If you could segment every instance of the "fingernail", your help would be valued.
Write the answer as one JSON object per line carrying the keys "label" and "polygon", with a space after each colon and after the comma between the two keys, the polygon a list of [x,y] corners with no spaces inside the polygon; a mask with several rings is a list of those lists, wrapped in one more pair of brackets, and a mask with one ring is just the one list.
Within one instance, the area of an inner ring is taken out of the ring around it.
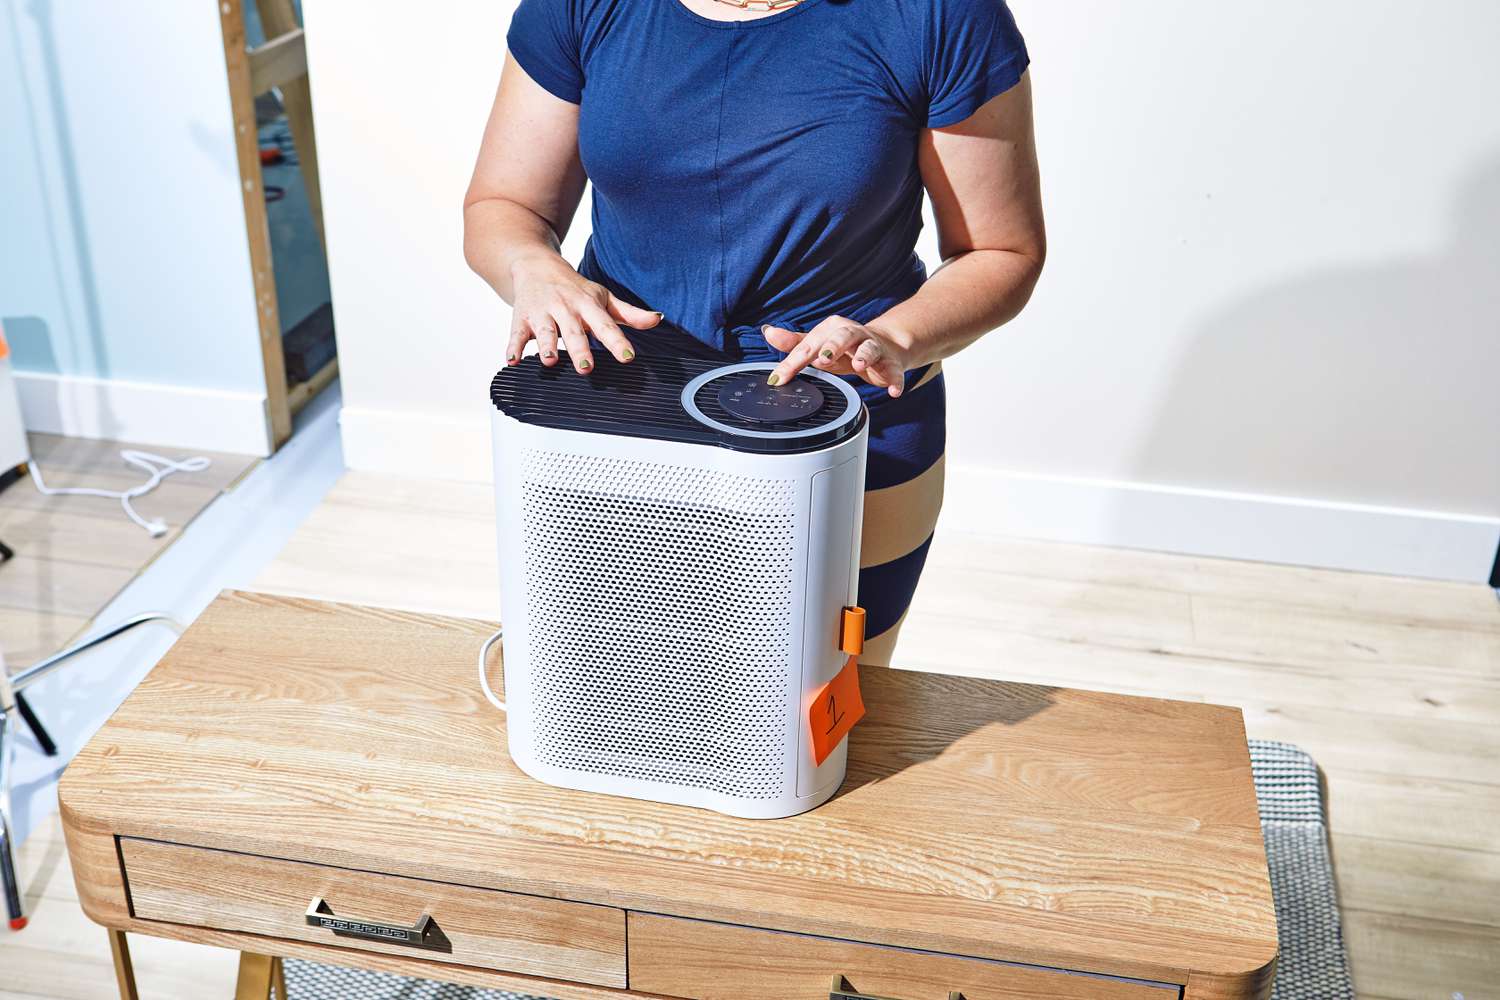
{"label": "fingernail", "polygon": [[624,361],[628,362],[634,359],[636,355],[633,350],[628,349],[623,352],[622,357]]}
{"label": "fingernail", "polygon": [[831,359],[833,356],[833,350],[826,348],[821,351],[820,356],[826,359]]}
{"label": "fingernail", "polygon": [[770,324],[763,324],[760,329],[762,336],[771,329]]}
{"label": "fingernail", "polygon": [[590,359],[585,359],[580,361],[579,366],[580,370],[586,371],[592,367],[592,363]]}
{"label": "fingernail", "polygon": [[780,376],[773,372],[767,379],[767,383],[772,386],[778,385],[780,381]]}
{"label": "fingernail", "polygon": [[548,351],[543,354],[544,359],[552,359],[556,357],[556,351]]}
{"label": "fingernail", "polygon": [[660,311],[654,311],[654,315],[660,320],[664,319],[664,313]]}

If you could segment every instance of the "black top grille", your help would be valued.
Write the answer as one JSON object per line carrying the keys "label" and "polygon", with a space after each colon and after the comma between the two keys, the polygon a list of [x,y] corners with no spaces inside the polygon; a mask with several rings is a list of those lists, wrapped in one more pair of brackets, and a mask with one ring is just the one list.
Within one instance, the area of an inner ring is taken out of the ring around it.
{"label": "black top grille", "polygon": [[826,448],[858,433],[866,418],[862,404],[851,417],[840,419],[847,408],[842,394],[830,388],[824,388],[825,404],[812,414],[772,426],[731,415],[718,403],[716,379],[711,379],[695,394],[694,401],[706,417],[734,429],[778,434],[822,428],[824,432],[795,437],[760,437],[712,427],[699,421],[682,406],[681,393],[696,376],[724,366],[722,362],[696,358],[643,355],[623,365],[604,352],[595,352],[595,371],[583,376],[564,361],[548,369],[533,355],[498,371],[491,384],[491,401],[499,411],[521,422],[549,428],[703,444],[756,453],[798,453]]}

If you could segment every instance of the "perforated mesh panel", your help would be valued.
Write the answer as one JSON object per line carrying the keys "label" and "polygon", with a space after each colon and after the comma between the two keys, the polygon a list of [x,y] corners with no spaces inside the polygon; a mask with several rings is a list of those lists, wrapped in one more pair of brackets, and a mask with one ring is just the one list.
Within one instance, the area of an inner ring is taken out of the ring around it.
{"label": "perforated mesh panel", "polygon": [[796,511],[795,480],[759,480],[710,470],[527,449],[522,456],[523,549],[528,592],[530,676],[535,752],[541,762],[555,767],[696,788],[748,799],[777,797],[787,766],[793,713],[787,711],[792,659],[793,570]]}

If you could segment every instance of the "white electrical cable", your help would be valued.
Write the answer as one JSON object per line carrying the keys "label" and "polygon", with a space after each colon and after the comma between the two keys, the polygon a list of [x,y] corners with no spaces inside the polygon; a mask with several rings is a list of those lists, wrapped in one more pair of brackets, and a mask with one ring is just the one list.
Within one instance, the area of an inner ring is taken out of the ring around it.
{"label": "white electrical cable", "polygon": [[478,663],[478,669],[479,683],[486,698],[497,708],[503,712],[507,711],[506,703],[497,697],[489,685],[487,674],[487,660],[488,652],[496,641],[502,639],[503,629],[498,629],[484,641],[479,652]]}
{"label": "white electrical cable", "polygon": [[172,460],[159,455],[132,449],[124,449],[119,454],[126,463],[146,471],[149,477],[147,481],[128,490],[118,491],[87,487],[50,487],[46,485],[39,467],[34,461],[28,463],[28,471],[37,490],[46,496],[65,495],[90,496],[119,500],[128,517],[155,538],[165,534],[169,528],[162,519],[145,520],[134,509],[132,501],[154,490],[166,477],[178,472],[199,472],[207,469],[212,462],[207,457],[199,456],[182,460]]}

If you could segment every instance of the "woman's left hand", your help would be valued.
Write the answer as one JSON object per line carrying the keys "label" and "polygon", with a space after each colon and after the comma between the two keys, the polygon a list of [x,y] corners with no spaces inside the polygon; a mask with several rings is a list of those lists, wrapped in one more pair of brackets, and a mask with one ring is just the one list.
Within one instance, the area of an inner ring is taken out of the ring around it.
{"label": "woman's left hand", "polygon": [[805,334],[769,325],[761,328],[766,340],[775,349],[789,354],[767,378],[770,385],[784,384],[808,365],[831,374],[855,374],[870,384],[886,388],[891,397],[901,396],[908,363],[907,353],[890,334],[877,328],[835,315],[826,318]]}

